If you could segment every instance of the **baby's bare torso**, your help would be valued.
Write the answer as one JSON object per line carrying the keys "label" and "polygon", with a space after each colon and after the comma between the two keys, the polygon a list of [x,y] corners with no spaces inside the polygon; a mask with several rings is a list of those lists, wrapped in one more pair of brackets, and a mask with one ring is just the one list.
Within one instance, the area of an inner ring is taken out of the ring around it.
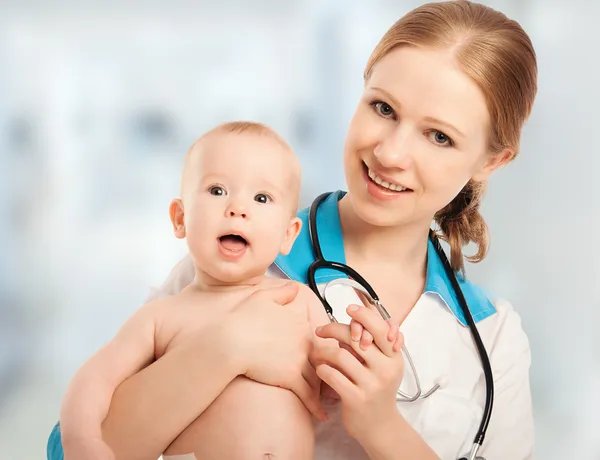
{"label": "baby's bare torso", "polygon": [[232,310],[257,290],[284,284],[284,281],[265,277],[258,285],[239,287],[233,287],[216,291],[203,291],[194,287],[188,287],[180,293],[161,302],[160,306],[156,309],[155,352],[155,359],[159,359],[163,355],[189,337],[210,326]]}
{"label": "baby's bare torso", "polygon": [[[230,383],[215,401],[171,443],[164,453],[166,460],[172,455],[194,454],[198,460],[206,460],[230,458],[242,459],[273,452],[280,458],[313,458],[313,437],[311,416],[300,400],[289,390],[261,384],[240,376]],[[234,288],[216,292],[206,292],[190,288],[167,300],[157,311],[155,339],[155,354],[156,360],[194,334],[200,333],[233,309],[258,289],[280,285],[286,281],[266,277],[258,286]]]}

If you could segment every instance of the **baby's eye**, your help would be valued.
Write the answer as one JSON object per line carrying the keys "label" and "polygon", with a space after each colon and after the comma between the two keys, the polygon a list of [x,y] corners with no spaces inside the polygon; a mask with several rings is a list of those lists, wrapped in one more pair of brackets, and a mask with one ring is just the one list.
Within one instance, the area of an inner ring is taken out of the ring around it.
{"label": "baby's eye", "polygon": [[211,195],[218,196],[222,196],[226,195],[226,192],[224,188],[220,186],[213,186],[209,188],[209,192]]}
{"label": "baby's eye", "polygon": [[433,130],[428,133],[429,140],[436,145],[443,147],[451,147],[454,145],[454,141],[448,136],[444,133],[437,130]]}
{"label": "baby's eye", "polygon": [[267,194],[261,193],[259,193],[254,197],[255,201],[260,202],[258,203],[266,204],[272,201],[271,196],[270,198]]}
{"label": "baby's eye", "polygon": [[395,113],[393,108],[388,104],[382,101],[373,101],[371,104],[375,111],[381,116],[385,118],[395,118]]}

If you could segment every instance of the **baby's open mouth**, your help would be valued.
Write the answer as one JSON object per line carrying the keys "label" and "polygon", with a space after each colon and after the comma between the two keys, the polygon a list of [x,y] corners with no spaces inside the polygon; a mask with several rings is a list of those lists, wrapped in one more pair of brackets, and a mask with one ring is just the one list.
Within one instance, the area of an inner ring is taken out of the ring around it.
{"label": "baby's open mouth", "polygon": [[227,234],[220,237],[219,240],[223,248],[229,251],[234,252],[238,252],[245,249],[248,244],[247,240],[240,235],[232,234]]}

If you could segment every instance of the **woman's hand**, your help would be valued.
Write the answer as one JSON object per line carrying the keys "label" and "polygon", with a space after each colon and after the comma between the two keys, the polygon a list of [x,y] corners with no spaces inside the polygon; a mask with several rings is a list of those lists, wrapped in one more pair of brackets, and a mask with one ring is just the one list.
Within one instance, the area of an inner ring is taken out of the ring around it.
{"label": "woman's hand", "polygon": [[326,420],[326,415],[319,398],[320,381],[309,361],[309,355],[313,345],[312,334],[307,315],[307,306],[302,296],[297,296],[299,287],[297,283],[291,282],[282,286],[258,290],[242,302],[230,313],[230,318],[224,322],[227,337],[234,349],[230,349],[230,355],[240,360],[243,375],[253,380],[269,385],[285,388],[294,392],[312,413],[320,420]]}
{"label": "woman's hand", "polygon": [[[340,347],[322,347],[313,351],[312,360],[316,367],[317,375],[334,390],[339,394],[341,400],[344,425],[349,434],[362,443],[367,441],[371,432],[384,422],[386,418],[393,419],[398,417],[396,405],[396,393],[403,378],[404,361],[401,351],[403,336],[392,322],[385,322],[377,312],[368,308],[352,305],[346,310],[352,319],[351,325],[332,323],[316,329],[316,335],[322,338],[332,338],[339,342]],[[367,330],[376,346],[364,346],[362,337]],[[352,323],[359,323],[364,329],[359,335]]]}

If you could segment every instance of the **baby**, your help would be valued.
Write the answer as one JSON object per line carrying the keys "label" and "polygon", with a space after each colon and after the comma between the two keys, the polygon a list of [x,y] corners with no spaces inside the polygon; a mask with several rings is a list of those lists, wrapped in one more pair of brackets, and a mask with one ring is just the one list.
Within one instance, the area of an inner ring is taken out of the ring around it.
{"label": "baby", "polygon": [[[186,239],[195,267],[195,281],[176,295],[149,303],[134,313],[113,339],[84,364],[74,377],[63,400],[60,419],[66,460],[110,459],[115,457],[101,438],[101,425],[107,414],[113,393],[120,383],[166,353],[184,338],[205,328],[220,315],[225,314],[258,289],[286,283],[264,275],[278,253],[288,254],[301,228],[301,221],[296,217],[301,179],[300,165],[291,148],[272,129],[257,123],[234,122],[222,125],[208,132],[195,142],[186,156],[181,186],[181,197],[170,204],[170,215],[176,237]],[[312,459],[314,448],[313,422],[307,409],[291,391],[261,384],[239,375],[203,413],[176,438],[164,453],[164,459],[263,459],[269,454],[282,459]],[[307,314],[307,334],[329,320],[315,295],[301,284],[296,299],[285,308],[296,308]]]}

